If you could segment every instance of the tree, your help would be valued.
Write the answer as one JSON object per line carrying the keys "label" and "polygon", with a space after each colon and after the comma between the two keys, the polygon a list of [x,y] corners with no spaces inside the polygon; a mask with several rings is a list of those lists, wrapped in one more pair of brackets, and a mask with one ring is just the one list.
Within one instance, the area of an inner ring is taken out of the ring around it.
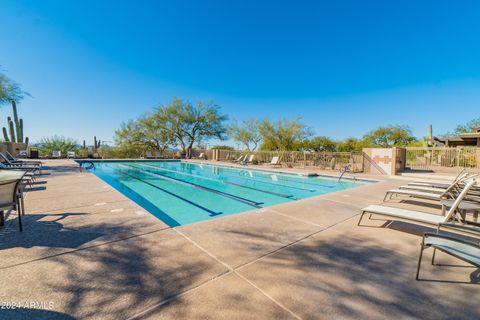
{"label": "tree", "polygon": [[311,135],[311,131],[300,121],[300,117],[293,120],[284,119],[274,123],[268,120],[264,120],[260,125],[259,128],[263,143],[262,142],[261,150],[290,151],[295,151],[301,149],[303,142]]}
{"label": "tree", "polygon": [[229,118],[225,115],[220,113],[219,106],[213,102],[205,103],[200,101],[194,106],[189,102],[174,98],[170,104],[166,106],[161,106],[156,109],[155,116],[159,118],[161,123],[164,125],[164,129],[171,133],[180,145],[187,158],[191,158],[192,154],[192,149],[195,142],[215,138],[222,140],[226,140],[226,129],[224,122]]}
{"label": "tree", "polygon": [[240,126],[236,123],[232,124],[228,129],[229,135],[236,141],[242,143],[246,147],[248,151],[254,151],[258,146],[262,139],[262,136],[260,132],[260,121],[255,118],[250,118],[242,121],[242,125]]}
{"label": "tree", "polygon": [[120,129],[115,132],[115,136],[116,144],[123,148],[128,148],[141,151],[150,150],[154,150],[162,152],[170,146],[174,145],[175,141],[172,133],[165,129],[164,119],[160,117],[157,117],[155,113],[143,116],[136,120],[131,120],[122,124]]}
{"label": "tree", "polygon": [[78,151],[77,143],[74,139],[68,138],[61,136],[56,135],[51,137],[45,137],[41,140],[40,145],[39,151],[42,156],[52,156],[53,151],[61,151],[61,153],[64,157],[68,151]]}
{"label": "tree", "polygon": [[350,137],[338,143],[337,147],[337,151],[340,152],[346,152],[361,151],[364,147],[368,147],[364,140],[361,140],[356,138]]}
{"label": "tree", "polygon": [[393,125],[395,126],[380,127],[372,131],[364,136],[364,141],[368,144],[375,146],[379,146],[385,148],[389,148],[395,146],[405,146],[411,143],[416,140],[412,135],[411,130],[408,126]]}
{"label": "tree", "polygon": [[306,149],[317,152],[332,152],[336,151],[337,144],[335,141],[328,137],[324,136],[317,136],[305,142],[305,149]]}
{"label": "tree", "polygon": [[463,125],[457,125],[457,126],[452,133],[449,133],[444,136],[456,136],[463,133],[468,133],[472,132],[476,129],[480,127],[480,118],[477,118],[470,121]]}
{"label": "tree", "polygon": [[18,84],[7,77],[7,76],[0,72],[0,105],[5,103],[9,103],[13,101],[18,102],[22,100],[28,93],[24,92]]}

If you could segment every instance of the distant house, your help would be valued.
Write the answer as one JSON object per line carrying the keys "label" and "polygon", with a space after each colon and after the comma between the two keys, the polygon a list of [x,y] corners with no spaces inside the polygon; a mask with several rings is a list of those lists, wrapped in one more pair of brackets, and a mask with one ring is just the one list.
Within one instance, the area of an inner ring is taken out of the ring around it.
{"label": "distant house", "polygon": [[473,132],[467,133],[463,133],[457,136],[441,138],[435,138],[436,141],[441,143],[445,145],[443,146],[450,147],[458,147],[467,146],[480,147],[480,127],[478,127],[473,130]]}

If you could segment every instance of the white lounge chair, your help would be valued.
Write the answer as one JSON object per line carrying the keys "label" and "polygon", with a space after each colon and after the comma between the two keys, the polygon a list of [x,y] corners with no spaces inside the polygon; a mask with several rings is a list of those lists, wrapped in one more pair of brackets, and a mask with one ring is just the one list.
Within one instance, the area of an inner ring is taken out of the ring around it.
{"label": "white lounge chair", "polygon": [[148,159],[153,159],[154,157],[151,151],[147,151],[145,157]]}
{"label": "white lounge chair", "polygon": [[459,173],[452,181],[453,182],[435,181],[417,181],[409,183],[407,185],[416,186],[432,187],[437,188],[446,188],[456,181],[459,180],[463,179],[468,177],[469,173],[464,169],[462,169]]}
{"label": "white lounge chair", "polygon": [[246,158],[242,163],[241,161],[241,164],[246,165],[253,163],[253,161],[255,156],[256,155],[252,154],[249,157],[248,155],[248,159],[246,155],[245,159]]}
{"label": "white lounge chair", "polygon": [[358,224],[359,226],[365,213],[368,213],[397,218],[402,219],[416,221],[421,223],[438,225],[441,223],[447,223],[456,219],[462,220],[463,219],[458,213],[458,207],[465,197],[472,186],[476,184],[476,180],[472,180],[468,181],[461,192],[456,198],[454,202],[445,216],[429,213],[413,210],[384,206],[386,205],[370,205],[362,209],[362,212]]}
{"label": "white lounge chair", "polygon": [[204,159],[205,158],[205,154],[203,152],[199,154],[201,155],[198,156],[198,159]]}
{"label": "white lounge chair", "polygon": [[269,166],[277,166],[277,165],[281,166],[279,159],[279,156],[274,156],[269,164]]}
{"label": "white lounge chair", "polygon": [[67,159],[75,159],[76,157],[76,155],[74,151],[68,151],[67,154]]}
{"label": "white lounge chair", "polygon": [[457,185],[463,181],[457,180],[452,183],[448,188],[439,192],[435,190],[432,192],[419,190],[403,189],[400,188],[388,190],[385,195],[384,200],[385,201],[387,200],[388,196],[390,196],[389,200],[392,199],[393,195],[404,195],[412,197],[433,200],[440,200],[448,197],[452,198],[452,192]]}
{"label": "white lounge chair", "polygon": [[237,159],[232,162],[239,163],[244,162],[247,157],[247,155],[242,155]]}
{"label": "white lounge chair", "polygon": [[60,158],[61,156],[61,151],[53,151],[52,154],[52,158]]}

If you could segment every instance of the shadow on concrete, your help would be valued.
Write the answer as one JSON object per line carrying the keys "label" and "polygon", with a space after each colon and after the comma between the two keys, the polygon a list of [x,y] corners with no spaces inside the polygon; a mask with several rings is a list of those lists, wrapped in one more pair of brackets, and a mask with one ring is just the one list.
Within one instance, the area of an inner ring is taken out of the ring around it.
{"label": "shadow on concrete", "polygon": [[[22,216],[22,220],[24,227],[24,232],[20,233],[13,230],[10,232],[5,232],[0,239],[0,250],[8,249],[18,247],[29,248],[38,246],[42,247],[61,248],[77,248],[84,244],[94,240],[106,233],[104,227],[102,232],[101,225],[94,229],[75,229],[65,228],[59,221],[71,216],[76,216],[87,215],[84,213],[65,213],[52,215],[46,214],[31,214]],[[49,216],[59,217],[56,220],[40,221]],[[13,229],[17,222],[12,221],[7,227]],[[17,216],[14,220],[18,220]]]}
{"label": "shadow on concrete", "polygon": [[[91,250],[80,250],[75,253],[75,259],[71,259],[68,255],[62,255],[56,258],[56,263],[64,265],[66,271],[63,275],[64,281],[53,281],[48,285],[49,289],[70,297],[64,306],[63,311],[81,318],[110,319],[125,319],[131,317],[148,308],[187,290],[192,288],[205,280],[203,274],[210,272],[212,265],[191,255],[185,255],[189,258],[179,258],[182,249],[176,246],[167,250],[152,250],[152,246],[160,245],[144,240],[141,236],[127,240],[128,244],[123,241],[117,245],[100,246]],[[182,296],[176,300],[182,301]]]}
{"label": "shadow on concrete", "polygon": [[[414,319],[479,319],[478,300],[472,298],[478,295],[478,286],[464,286],[460,284],[430,283],[415,281],[416,258],[408,258],[403,254],[371,242],[339,235],[331,237],[318,237],[299,244],[278,253],[268,258],[268,265],[260,266],[271,271],[260,273],[266,276],[259,282],[255,281],[255,275],[251,280],[262,288],[262,283],[276,283],[275,277],[283,278],[281,287],[275,284],[275,290],[285,297],[287,301],[279,300],[288,307],[291,302],[289,295],[293,294],[295,302],[300,304],[296,309],[310,310],[315,309],[322,318],[363,319],[407,318]],[[294,278],[288,275],[294,270]],[[471,274],[478,274],[477,270]],[[427,274],[433,271],[429,269]]]}

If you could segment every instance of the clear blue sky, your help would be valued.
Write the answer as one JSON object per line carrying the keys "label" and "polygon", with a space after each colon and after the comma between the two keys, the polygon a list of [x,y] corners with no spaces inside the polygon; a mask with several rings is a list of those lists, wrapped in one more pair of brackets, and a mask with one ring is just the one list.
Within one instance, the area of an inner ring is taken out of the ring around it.
{"label": "clear blue sky", "polygon": [[[273,118],[300,116],[317,134],[340,138],[359,136],[382,124],[409,124],[417,136],[425,135],[428,124],[432,123],[436,134],[451,130],[455,125],[480,116],[480,1],[173,1],[10,1],[0,0],[0,66],[6,74],[21,84],[33,96],[24,100],[19,111],[25,121],[26,133],[34,141],[56,133],[92,143],[93,135],[108,141],[122,121],[137,117],[176,96],[191,100],[215,100],[231,118],[239,120],[252,116]],[[9,106],[0,109],[0,126],[5,125]]]}

